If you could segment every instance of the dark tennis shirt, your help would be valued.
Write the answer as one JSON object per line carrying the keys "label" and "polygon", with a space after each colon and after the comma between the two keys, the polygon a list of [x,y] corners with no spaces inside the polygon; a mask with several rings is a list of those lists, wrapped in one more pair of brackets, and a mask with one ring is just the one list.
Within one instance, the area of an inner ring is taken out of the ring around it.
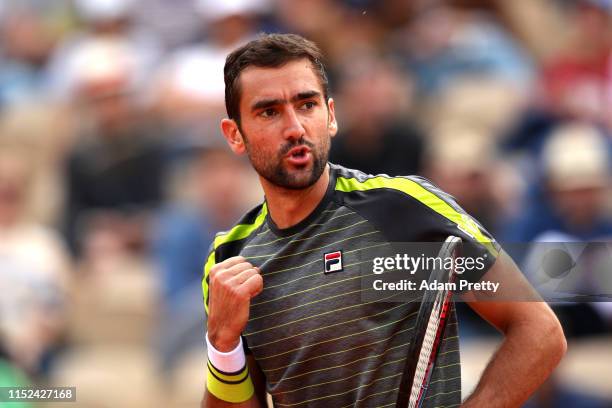
{"label": "dark tennis shirt", "polygon": [[[269,216],[265,202],[251,211],[231,230],[217,235],[206,265],[203,286],[206,309],[208,302],[208,272],[215,263],[239,254],[262,270],[264,291],[252,300],[249,320],[242,337],[266,377],[267,389],[272,396],[276,407],[388,407],[394,406],[420,302],[364,301],[360,270],[392,242],[441,242],[449,235],[461,236],[470,254],[481,254],[486,260],[486,273],[500,250],[489,234],[460,208],[451,197],[421,177],[405,177],[374,176],[330,164],[330,184],[322,201],[306,219],[291,228],[279,230]],[[459,406],[461,400],[461,385],[457,320],[453,307],[424,402],[425,407]],[[333,258],[341,251],[341,269],[326,273],[325,257]]]}

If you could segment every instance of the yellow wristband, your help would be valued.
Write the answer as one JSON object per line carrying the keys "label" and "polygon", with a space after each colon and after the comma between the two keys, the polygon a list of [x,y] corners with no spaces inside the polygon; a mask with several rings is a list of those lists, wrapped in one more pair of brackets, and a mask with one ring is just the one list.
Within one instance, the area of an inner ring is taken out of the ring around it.
{"label": "yellow wristband", "polygon": [[254,393],[254,388],[246,365],[239,371],[232,373],[223,372],[219,370],[208,361],[207,388],[209,392],[219,399],[227,402],[236,403],[244,402],[251,398]]}

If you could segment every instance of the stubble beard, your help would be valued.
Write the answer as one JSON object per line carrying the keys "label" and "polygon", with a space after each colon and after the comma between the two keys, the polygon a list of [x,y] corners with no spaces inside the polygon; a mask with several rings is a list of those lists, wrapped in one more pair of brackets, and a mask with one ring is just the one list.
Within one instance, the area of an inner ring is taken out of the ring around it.
{"label": "stubble beard", "polygon": [[[328,161],[330,148],[330,138],[324,139],[320,145],[316,145],[302,138],[294,142],[290,142],[282,146],[275,158],[268,157],[260,151],[252,148],[248,141],[248,137],[244,137],[247,150],[248,156],[252,166],[259,175],[270,183],[279,187],[291,190],[299,190],[307,188],[315,184],[322,174]],[[288,166],[285,161],[286,154],[292,149],[299,146],[307,146],[310,150],[313,160],[309,170],[305,169],[289,170]]]}

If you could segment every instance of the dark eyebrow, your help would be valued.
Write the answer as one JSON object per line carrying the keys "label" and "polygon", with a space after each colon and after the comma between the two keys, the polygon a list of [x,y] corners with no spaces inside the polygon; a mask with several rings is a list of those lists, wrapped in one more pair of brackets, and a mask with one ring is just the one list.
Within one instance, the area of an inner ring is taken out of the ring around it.
{"label": "dark eyebrow", "polygon": [[[287,101],[283,99],[265,99],[256,102],[252,105],[251,110],[254,111],[271,107],[277,105],[282,104]],[[301,92],[297,94],[291,98],[291,102],[295,102],[306,99],[310,99],[315,97],[319,97],[322,93],[312,90],[314,91],[309,91]]]}
{"label": "dark eyebrow", "polygon": [[301,92],[291,98],[291,102],[296,102],[301,100],[315,98],[313,97],[318,97],[322,94],[320,92],[312,90],[313,91],[309,91]]}
{"label": "dark eyebrow", "polygon": [[264,109],[280,104],[281,104],[285,101],[282,99],[266,99],[258,101],[252,105],[251,110],[254,111],[262,109]]}

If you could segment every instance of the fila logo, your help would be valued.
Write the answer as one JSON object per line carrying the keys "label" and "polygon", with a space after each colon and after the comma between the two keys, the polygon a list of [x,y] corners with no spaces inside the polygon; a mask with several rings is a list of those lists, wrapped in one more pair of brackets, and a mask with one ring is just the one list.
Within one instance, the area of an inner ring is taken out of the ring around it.
{"label": "fila logo", "polygon": [[324,254],[324,272],[327,273],[342,271],[343,267],[342,262],[342,251],[337,251],[333,252]]}

